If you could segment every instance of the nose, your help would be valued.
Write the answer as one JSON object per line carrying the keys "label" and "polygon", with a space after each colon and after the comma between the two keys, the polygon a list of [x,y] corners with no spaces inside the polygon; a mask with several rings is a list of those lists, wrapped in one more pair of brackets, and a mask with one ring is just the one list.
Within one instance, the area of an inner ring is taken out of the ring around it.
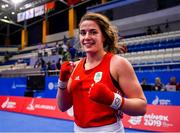
{"label": "nose", "polygon": [[84,37],[86,39],[90,37],[89,31],[88,33],[87,31]]}

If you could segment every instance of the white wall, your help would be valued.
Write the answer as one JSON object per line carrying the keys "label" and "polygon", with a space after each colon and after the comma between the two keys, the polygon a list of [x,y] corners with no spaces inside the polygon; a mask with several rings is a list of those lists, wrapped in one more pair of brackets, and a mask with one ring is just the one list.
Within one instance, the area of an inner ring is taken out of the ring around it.
{"label": "white wall", "polygon": [[[158,11],[149,13],[126,18],[113,21],[112,22],[113,24],[117,26],[119,30],[121,35],[130,35],[134,34],[141,33],[145,32],[147,27],[150,26],[155,25],[153,26],[165,24],[168,19],[168,23],[169,22],[171,30],[180,30],[180,6],[175,6],[177,7],[174,7]],[[65,31],[63,32],[50,35],[47,36],[47,42],[50,42],[63,39],[65,34],[66,37],[70,37],[68,35],[68,31]],[[77,36],[77,28],[75,31],[75,36]]]}
{"label": "white wall", "polygon": [[171,30],[180,30],[179,23],[180,25],[180,6],[175,6],[177,7],[170,8],[163,10],[149,13],[126,18],[113,21],[112,23],[118,27],[121,30],[119,31],[124,33],[132,31],[132,32],[140,30],[142,30],[148,27],[148,26],[155,25],[165,24],[167,19],[171,26],[171,22],[173,27],[175,28]]}

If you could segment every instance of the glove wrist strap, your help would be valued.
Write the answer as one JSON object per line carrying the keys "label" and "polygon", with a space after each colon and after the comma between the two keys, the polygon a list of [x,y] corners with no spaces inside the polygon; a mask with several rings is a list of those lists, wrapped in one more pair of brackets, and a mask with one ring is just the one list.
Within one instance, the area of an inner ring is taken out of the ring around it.
{"label": "glove wrist strap", "polygon": [[66,89],[67,85],[67,82],[61,81],[59,78],[58,81],[58,87],[61,91],[62,90]]}
{"label": "glove wrist strap", "polygon": [[119,94],[115,93],[114,94],[114,99],[111,105],[109,106],[116,110],[120,109],[120,108],[122,104],[122,98]]}

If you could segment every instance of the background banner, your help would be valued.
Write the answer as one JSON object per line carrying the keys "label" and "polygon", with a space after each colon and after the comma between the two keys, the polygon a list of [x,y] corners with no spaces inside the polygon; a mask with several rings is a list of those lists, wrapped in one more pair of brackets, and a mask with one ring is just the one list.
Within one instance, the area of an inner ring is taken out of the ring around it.
{"label": "background banner", "polygon": [[[148,105],[147,108],[147,113],[143,116],[132,116],[124,115],[123,119],[122,120],[125,127],[128,128],[143,130],[166,132],[176,132],[180,131],[179,123],[180,121],[180,116],[179,114],[180,110],[180,106],[172,106],[152,105]],[[0,96],[0,110],[16,112],[21,113],[29,114],[47,117],[58,118],[68,120],[72,120],[74,119],[73,114],[73,108],[71,108],[67,111],[65,112],[61,112],[58,108],[56,99],[48,98],[35,98],[25,97],[5,96]]]}

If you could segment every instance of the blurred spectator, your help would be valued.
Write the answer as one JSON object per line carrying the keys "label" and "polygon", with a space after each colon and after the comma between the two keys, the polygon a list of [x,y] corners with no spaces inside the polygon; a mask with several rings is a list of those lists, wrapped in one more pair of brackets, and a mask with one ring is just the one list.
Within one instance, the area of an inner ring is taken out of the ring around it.
{"label": "blurred spectator", "polygon": [[60,57],[56,64],[56,67],[59,71],[61,68],[61,59]]}
{"label": "blurred spectator", "polygon": [[6,50],[4,57],[6,62],[7,61],[8,61],[10,57],[11,57],[9,52],[7,51]]}
{"label": "blurred spectator", "polygon": [[38,58],[36,62],[35,63],[34,68],[44,68],[45,66],[45,60],[44,62],[43,58]]}
{"label": "blurred spectator", "polygon": [[66,43],[65,45],[64,42],[61,47],[62,47],[64,52],[67,52],[68,51],[68,47]]}
{"label": "blurred spectator", "polygon": [[162,32],[162,31],[160,27],[161,26],[157,26],[157,28],[155,30],[155,34],[163,33]]}
{"label": "blurred spectator", "polygon": [[40,66],[40,62],[38,58],[34,65],[34,68],[39,68]]}
{"label": "blurred spectator", "polygon": [[52,55],[56,55],[58,52],[57,48],[55,47],[51,49],[51,51]]}
{"label": "blurred spectator", "polygon": [[147,33],[147,35],[151,35],[155,33],[154,32],[151,28],[152,27],[148,26]]}
{"label": "blurred spectator", "polygon": [[168,32],[169,32],[170,28],[168,20],[167,19],[165,26],[165,31]]}
{"label": "blurred spectator", "polygon": [[180,89],[180,84],[177,82],[176,77],[172,76],[174,77],[171,77],[169,82],[166,86],[166,90],[169,91],[179,91]]}
{"label": "blurred spectator", "polygon": [[144,78],[143,77],[141,84],[142,85],[147,85],[147,80]]}
{"label": "blurred spectator", "polygon": [[47,69],[50,70],[51,70],[51,62],[49,60],[47,63]]}
{"label": "blurred spectator", "polygon": [[42,57],[41,59],[41,69],[42,71],[46,71],[47,69],[46,63],[43,59]]}
{"label": "blurred spectator", "polygon": [[69,61],[71,59],[69,51],[65,51],[67,52],[63,52],[62,59],[62,61]]}
{"label": "blurred spectator", "polygon": [[147,83],[147,82],[146,78],[142,78],[141,86],[144,92],[145,91],[152,91],[154,86],[151,85]]}
{"label": "blurred spectator", "polygon": [[42,51],[38,51],[38,57],[42,57],[43,55]]}
{"label": "blurred spectator", "polygon": [[68,59],[68,62],[71,58],[71,54],[70,56],[69,49],[70,45],[69,40],[66,45],[64,44],[62,45],[63,51],[62,57],[63,55],[62,60],[63,61],[67,61]]}
{"label": "blurred spectator", "polygon": [[164,91],[164,85],[161,81],[160,77],[156,77],[155,79],[155,83],[153,87],[153,90],[158,91]]}
{"label": "blurred spectator", "polygon": [[70,44],[69,49],[70,57],[72,61],[74,61],[76,56],[76,49],[72,46]]}
{"label": "blurred spectator", "polygon": [[64,35],[63,42],[63,44],[66,44],[68,40],[66,36],[67,35]]}
{"label": "blurred spectator", "polygon": [[51,64],[51,70],[56,70],[56,64],[54,59]]}
{"label": "blurred spectator", "polygon": [[48,52],[45,48],[44,50],[44,55],[45,57],[48,56]]}

